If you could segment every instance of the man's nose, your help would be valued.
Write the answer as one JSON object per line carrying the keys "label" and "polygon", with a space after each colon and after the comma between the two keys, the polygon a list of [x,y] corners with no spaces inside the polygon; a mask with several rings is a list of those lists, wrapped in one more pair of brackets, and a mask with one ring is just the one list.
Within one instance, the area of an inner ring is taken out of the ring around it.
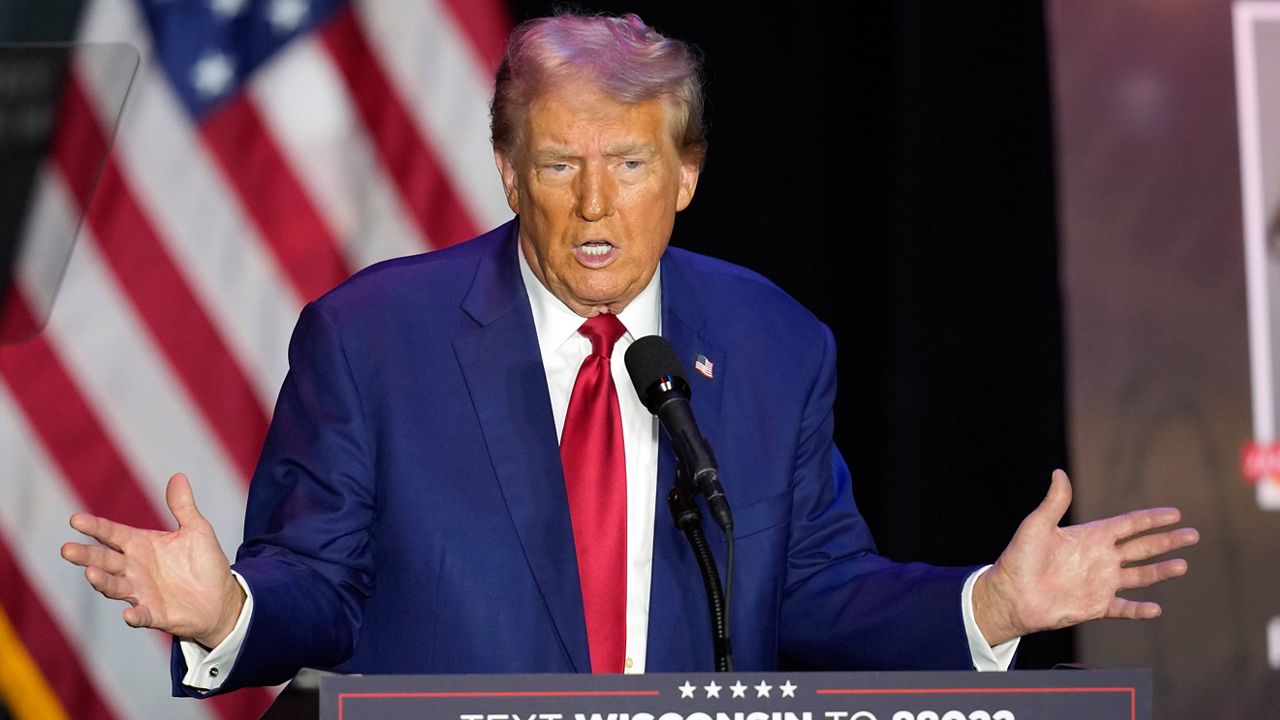
{"label": "man's nose", "polygon": [[613,200],[614,190],[613,185],[606,172],[598,168],[587,167],[581,176],[578,198],[578,213],[581,218],[589,222],[595,222],[613,214]]}

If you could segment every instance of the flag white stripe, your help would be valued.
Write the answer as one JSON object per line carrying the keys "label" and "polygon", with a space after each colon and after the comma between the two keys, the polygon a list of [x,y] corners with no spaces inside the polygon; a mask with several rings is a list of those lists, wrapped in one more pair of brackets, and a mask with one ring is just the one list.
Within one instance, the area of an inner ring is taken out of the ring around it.
{"label": "flag white stripe", "polygon": [[[125,41],[141,49],[144,61],[127,106],[114,152],[137,200],[230,351],[239,359],[263,408],[272,409],[287,367],[287,344],[302,304],[292,285],[250,221],[235,192],[206,150],[160,67],[149,61],[151,50],[145,24],[132,0],[99,0],[89,5],[84,30],[87,39]],[[108,101],[96,92],[110,84],[82,65],[80,69],[89,95],[97,100],[100,117]]]}
{"label": "flag white stripe", "polygon": [[254,74],[246,89],[267,125],[275,143],[288,160],[294,176],[307,191],[352,268],[361,268],[383,259],[428,251],[429,245],[409,221],[408,213],[380,164],[338,70],[315,34],[304,40],[295,41]]}
{"label": "flag white stripe", "polygon": [[492,76],[476,62],[476,55],[446,6],[436,0],[394,3],[383,0],[359,0],[355,3],[356,17],[370,39],[369,44],[424,139],[442,163],[442,171],[448,176],[474,221],[485,230],[511,218],[511,212],[502,193],[489,140],[488,104],[492,90]]}
{"label": "flag white stripe", "polygon": [[80,506],[28,425],[6,385],[0,381],[0,478],[0,521],[16,561],[78,655],[104,701],[121,718],[171,718],[175,720],[216,720],[211,708],[198,703],[170,698],[168,671],[169,645],[159,633],[128,628],[120,618],[124,603],[106,601],[86,584],[81,571],[58,557],[58,547],[76,534],[67,525],[67,517]]}
{"label": "flag white stripe", "polygon": [[[196,489],[199,506],[214,527],[228,555],[238,546],[242,531],[246,481],[188,397],[107,268],[90,231],[86,227],[68,268],[65,282],[44,335],[58,353],[84,399],[102,421],[102,427],[148,497],[158,516],[170,520],[164,497],[168,476],[177,471],[188,472]],[[68,191],[54,171],[42,174],[37,200],[40,212],[49,217],[73,218],[75,213]],[[40,243],[44,238],[31,236],[26,242]]]}

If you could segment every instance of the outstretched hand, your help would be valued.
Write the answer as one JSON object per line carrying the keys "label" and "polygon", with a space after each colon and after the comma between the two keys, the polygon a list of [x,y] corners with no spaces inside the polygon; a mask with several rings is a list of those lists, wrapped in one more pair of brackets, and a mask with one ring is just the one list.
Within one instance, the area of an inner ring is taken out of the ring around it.
{"label": "outstretched hand", "polygon": [[81,512],[71,516],[70,526],[100,543],[96,545],[67,542],[61,548],[62,558],[86,568],[85,576],[89,583],[104,596],[130,603],[122,617],[129,626],[159,629],[212,648],[222,641],[234,627],[246,597],[233,576],[210,523],[198,511],[188,479],[181,473],[171,476],[166,491],[166,502],[179,528],[170,532],[135,528]]}
{"label": "outstretched hand", "polygon": [[1197,544],[1200,534],[1193,528],[1178,528],[1143,534],[1179,523],[1182,515],[1176,508],[1155,508],[1140,510],[1080,525],[1058,527],[1072,499],[1071,485],[1064,471],[1054,471],[1049,492],[1040,505],[1024,520],[996,564],[975,583],[973,599],[975,620],[991,646],[1037,631],[1062,628],[1098,618],[1152,619],[1162,614],[1159,604],[1118,598],[1117,591],[1139,589],[1185,574],[1188,565],[1184,559],[1170,559],[1148,564],[1139,564],[1165,553]]}

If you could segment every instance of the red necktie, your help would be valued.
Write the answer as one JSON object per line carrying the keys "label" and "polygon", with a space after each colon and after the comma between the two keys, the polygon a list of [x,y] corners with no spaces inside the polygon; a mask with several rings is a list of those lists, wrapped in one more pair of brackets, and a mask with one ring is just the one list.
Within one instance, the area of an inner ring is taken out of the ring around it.
{"label": "red necktie", "polygon": [[591,341],[592,351],[582,364],[571,395],[561,439],[561,453],[578,564],[592,673],[622,673],[625,650],[626,614],[626,471],[620,409],[609,361],[615,343],[626,331],[616,316],[603,314],[588,319],[578,331]]}

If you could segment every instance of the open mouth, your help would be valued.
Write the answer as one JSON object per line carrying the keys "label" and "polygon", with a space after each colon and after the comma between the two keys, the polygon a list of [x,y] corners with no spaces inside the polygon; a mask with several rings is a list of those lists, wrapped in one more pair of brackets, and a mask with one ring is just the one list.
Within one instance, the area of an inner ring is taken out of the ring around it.
{"label": "open mouth", "polygon": [[601,257],[607,255],[614,247],[611,243],[600,241],[593,241],[580,246],[580,250],[588,256]]}
{"label": "open mouth", "polygon": [[588,267],[597,268],[607,265],[619,254],[620,250],[610,242],[601,240],[596,240],[583,243],[574,248],[575,255],[580,263]]}

